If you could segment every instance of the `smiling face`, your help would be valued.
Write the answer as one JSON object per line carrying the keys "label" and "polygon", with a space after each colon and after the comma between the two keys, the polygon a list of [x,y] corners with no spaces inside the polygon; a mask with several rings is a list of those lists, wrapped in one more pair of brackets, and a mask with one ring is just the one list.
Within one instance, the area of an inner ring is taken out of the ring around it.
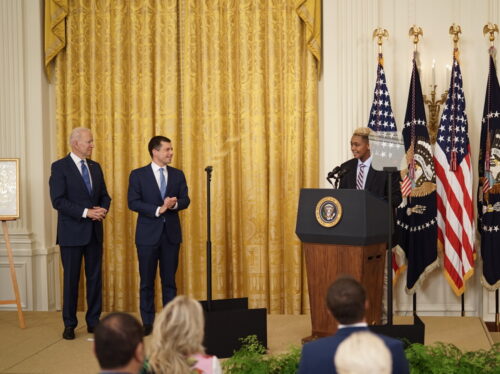
{"label": "smiling face", "polygon": [[159,149],[153,148],[152,152],[153,158],[153,160],[157,165],[164,166],[171,163],[173,156],[173,148],[171,143],[169,142],[161,141]]}
{"label": "smiling face", "polygon": [[368,140],[358,135],[353,135],[351,139],[351,149],[353,156],[363,162],[367,160],[370,156],[370,146]]}

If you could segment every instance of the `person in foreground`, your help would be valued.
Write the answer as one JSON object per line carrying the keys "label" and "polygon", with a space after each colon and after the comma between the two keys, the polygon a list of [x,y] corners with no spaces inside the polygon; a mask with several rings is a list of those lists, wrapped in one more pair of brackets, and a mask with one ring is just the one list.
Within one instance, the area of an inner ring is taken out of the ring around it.
{"label": "person in foreground", "polygon": [[[377,171],[372,166],[372,157],[370,148],[369,137],[371,130],[367,127],[360,127],[355,130],[351,138],[351,151],[354,157],[341,165],[341,169],[345,173],[340,180],[339,188],[344,189],[363,189],[371,192],[378,197],[388,200],[388,180],[387,173],[383,171]],[[400,204],[402,200],[399,182],[400,180],[399,171],[392,173],[392,206],[396,207]]]}
{"label": "person in foreground", "polygon": [[390,374],[392,369],[392,360],[390,352],[383,340],[374,334],[369,332],[358,332],[352,334],[339,345],[334,358],[334,364],[338,374]]}
{"label": "person in foreground", "polygon": [[177,289],[175,279],[178,263],[180,243],[182,242],[181,227],[178,212],[188,207],[190,203],[185,175],[181,170],[168,166],[171,162],[173,157],[173,148],[170,139],[163,136],[154,136],[147,146],[153,162],[145,166],[132,171],[129,178],[128,199],[129,209],[138,213],[135,240],[138,256],[140,280],[140,310],[145,335],[150,335],[155,316],[154,293],[154,285],[157,268],[159,263],[162,291],[162,301],[164,306],[176,296]]}
{"label": "person in foreground", "polygon": [[94,336],[94,353],[99,363],[101,369],[100,373],[105,374],[120,373],[137,374],[143,365],[144,357],[143,331],[141,325],[136,318],[126,313],[116,312],[108,315],[102,319],[95,329]]}
{"label": "person in foreground", "polygon": [[[352,277],[346,276],[336,279],[329,288],[327,294],[327,305],[330,311],[339,324],[337,332],[333,335],[308,343],[303,346],[298,373],[303,374],[338,373],[334,363],[334,357],[340,344],[353,333],[360,332],[369,332],[367,324],[365,320],[366,300],[366,294],[362,285]],[[382,339],[391,353],[392,361],[392,373],[403,374],[409,373],[409,366],[404,351],[402,341],[381,335],[377,335]]]}
{"label": "person in foreground", "polygon": [[75,329],[78,323],[76,314],[81,265],[83,256],[85,260],[85,270],[87,301],[88,309],[86,314],[87,330],[91,334],[99,321],[102,307],[102,267],[103,245],[103,221],[106,217],[112,200],[107,191],[102,170],[98,163],[90,159],[94,146],[92,133],[88,128],[74,128],[70,135],[69,142],[72,150],[70,154],[52,164],[49,182],[51,202],[58,213],[57,236],[64,273],[63,302],[63,309],[62,314],[65,327],[62,338],[70,340],[75,338]]}
{"label": "person in foreground", "polygon": [[203,312],[200,302],[183,295],[177,297],[162,310],[155,322],[150,349],[151,353],[141,373],[167,374],[187,374],[191,373],[206,374],[218,374],[222,372],[219,360],[214,356],[206,355],[202,344],[204,332],[204,319]]}

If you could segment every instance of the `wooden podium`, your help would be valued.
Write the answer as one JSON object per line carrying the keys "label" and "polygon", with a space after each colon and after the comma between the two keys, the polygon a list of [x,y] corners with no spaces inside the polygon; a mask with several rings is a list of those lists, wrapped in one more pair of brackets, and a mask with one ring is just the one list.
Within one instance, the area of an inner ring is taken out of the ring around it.
{"label": "wooden podium", "polygon": [[[296,232],[303,243],[307,270],[312,326],[312,335],[303,340],[307,341],[333,334],[337,328],[337,323],[328,310],[326,303],[326,293],[331,283],[339,276],[345,274],[351,275],[360,281],[366,289],[369,306],[366,315],[368,324],[380,324],[382,307],[384,269],[387,237],[389,229],[388,207],[386,202],[363,190],[302,189],[300,196]],[[329,197],[334,198],[340,204],[342,212],[340,220],[334,227],[323,227],[316,216],[321,207],[321,201]]]}

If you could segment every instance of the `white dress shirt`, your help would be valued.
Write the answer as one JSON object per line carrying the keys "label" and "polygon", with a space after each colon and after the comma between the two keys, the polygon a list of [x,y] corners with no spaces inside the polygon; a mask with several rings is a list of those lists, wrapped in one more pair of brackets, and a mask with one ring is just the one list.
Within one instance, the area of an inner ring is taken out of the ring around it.
{"label": "white dress shirt", "polygon": [[[156,163],[152,161],[151,165],[158,187],[161,193],[160,184],[161,186],[160,178],[160,174],[159,170],[163,167],[163,171],[165,178],[166,186],[168,186],[168,171],[167,166],[162,167],[156,164]],[[160,215],[159,211],[161,207],[158,207],[155,214],[156,217],[159,217]],[[178,206],[177,202],[174,207],[170,209],[173,210],[177,209]]]}
{"label": "white dress shirt", "polygon": [[[70,156],[75,163],[80,173],[81,175],[82,173],[81,163],[82,159],[72,152],[71,151]],[[93,185],[92,182],[92,178],[88,164],[86,159],[83,159],[84,162],[87,167],[87,169],[89,172],[89,177],[91,186]],[[82,215],[83,218],[86,218],[87,216],[88,209],[86,208],[85,208]]]}

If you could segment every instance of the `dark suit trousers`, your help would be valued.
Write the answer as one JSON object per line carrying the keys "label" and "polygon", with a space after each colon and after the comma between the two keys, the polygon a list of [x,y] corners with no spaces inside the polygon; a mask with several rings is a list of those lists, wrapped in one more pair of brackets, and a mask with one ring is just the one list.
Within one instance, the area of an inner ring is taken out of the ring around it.
{"label": "dark suit trousers", "polygon": [[102,308],[102,243],[99,243],[93,232],[90,243],[84,246],[61,246],[61,256],[64,273],[63,308],[63,319],[65,327],[76,327],[78,323],[76,313],[77,307],[79,283],[82,258],[85,258],[86,293],[88,309],[86,315],[87,326],[96,326],[99,321]]}
{"label": "dark suit trousers", "polygon": [[164,227],[159,243],[153,246],[149,246],[137,245],[140,279],[140,311],[143,324],[153,324],[155,316],[154,289],[154,285],[158,263],[159,262],[162,291],[162,301],[164,306],[176,296],[177,291],[175,279],[175,274],[177,270],[180,244],[174,244],[169,241]]}

